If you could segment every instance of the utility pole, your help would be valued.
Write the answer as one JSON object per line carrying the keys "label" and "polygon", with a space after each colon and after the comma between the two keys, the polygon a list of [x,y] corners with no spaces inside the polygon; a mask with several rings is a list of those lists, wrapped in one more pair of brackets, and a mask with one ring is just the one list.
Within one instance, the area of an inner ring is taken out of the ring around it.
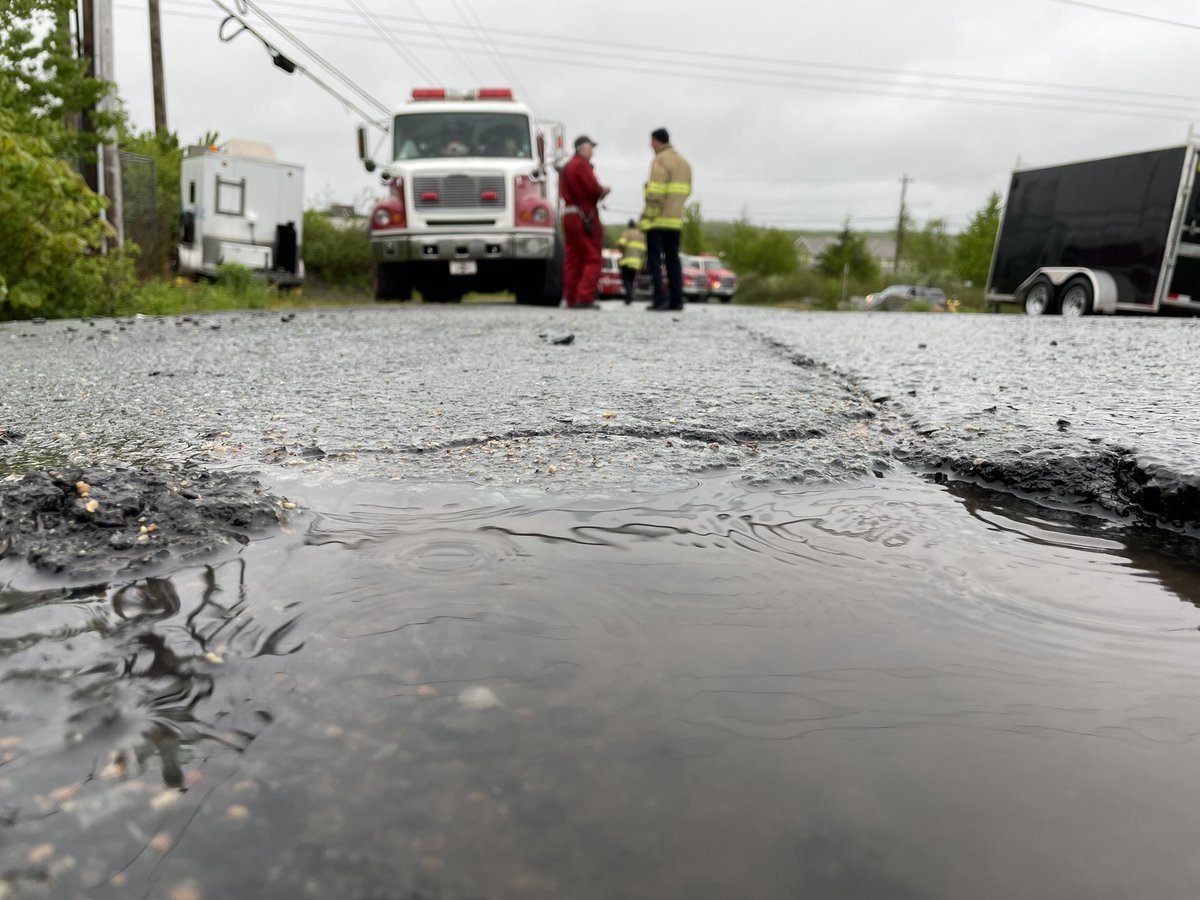
{"label": "utility pole", "polygon": [[160,18],[160,0],[148,0],[151,60],[153,89],[155,130],[158,135],[166,135],[168,128],[167,123],[165,89],[163,70]]}
{"label": "utility pole", "polygon": [[906,214],[906,199],[907,187],[912,180],[906,173],[901,180],[902,187],[900,201],[900,207],[897,226],[894,265],[894,271],[898,273],[900,264]]}
{"label": "utility pole", "polygon": [[[109,199],[109,206],[106,212],[107,219],[115,232],[114,242],[117,250],[124,246],[123,201],[120,159],[116,132],[101,136],[100,150],[103,194]],[[95,11],[94,38],[95,42],[95,78],[115,84],[113,17],[113,0],[93,0]],[[98,108],[106,112],[116,112],[116,101],[110,93],[100,101]]]}
{"label": "utility pole", "polygon": [[[95,31],[95,11],[94,0],[82,0],[80,11],[79,26],[81,33],[80,54],[87,64],[86,74],[90,78],[96,78]],[[100,185],[98,162],[84,159],[80,163],[81,173],[88,187],[94,192],[100,193]],[[91,120],[86,110],[81,115],[80,127],[83,132],[92,132]]]}

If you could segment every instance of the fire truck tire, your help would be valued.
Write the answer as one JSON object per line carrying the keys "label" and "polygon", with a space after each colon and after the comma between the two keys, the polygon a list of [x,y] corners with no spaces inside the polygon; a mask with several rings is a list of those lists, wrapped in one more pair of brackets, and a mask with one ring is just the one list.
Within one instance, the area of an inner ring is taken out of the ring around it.
{"label": "fire truck tire", "polygon": [[401,300],[411,300],[412,290],[411,278],[407,277],[402,267],[396,264],[379,264],[376,270],[375,277],[375,298],[382,301]]}
{"label": "fire truck tire", "polygon": [[460,290],[439,286],[431,286],[427,289],[421,291],[424,302],[429,303],[457,303],[462,301],[464,293]]}
{"label": "fire truck tire", "polygon": [[1092,313],[1093,303],[1093,291],[1091,283],[1087,278],[1077,277],[1068,282],[1062,292],[1059,304],[1062,316],[1071,318],[1087,316]]}
{"label": "fire truck tire", "polygon": [[552,257],[544,262],[532,265],[517,285],[515,291],[517,304],[525,305],[558,306],[562,300],[564,247],[561,235],[556,235]]}
{"label": "fire truck tire", "polygon": [[[543,267],[540,263],[531,273],[525,274],[520,283],[517,284],[514,291],[517,303],[521,305],[551,305],[546,303],[544,289],[546,277]],[[557,299],[553,305],[557,305]]]}
{"label": "fire truck tire", "polygon": [[1028,289],[1025,295],[1024,308],[1027,315],[1034,316],[1052,314],[1055,310],[1053,287],[1049,280],[1043,277],[1036,280]]}

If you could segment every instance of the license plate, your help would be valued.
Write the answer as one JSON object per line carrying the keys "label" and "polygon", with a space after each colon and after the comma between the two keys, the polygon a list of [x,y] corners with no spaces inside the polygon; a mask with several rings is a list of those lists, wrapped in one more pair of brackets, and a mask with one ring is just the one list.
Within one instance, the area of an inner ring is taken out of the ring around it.
{"label": "license plate", "polygon": [[477,274],[477,262],[473,260],[453,260],[449,262],[449,271],[451,275],[472,275]]}

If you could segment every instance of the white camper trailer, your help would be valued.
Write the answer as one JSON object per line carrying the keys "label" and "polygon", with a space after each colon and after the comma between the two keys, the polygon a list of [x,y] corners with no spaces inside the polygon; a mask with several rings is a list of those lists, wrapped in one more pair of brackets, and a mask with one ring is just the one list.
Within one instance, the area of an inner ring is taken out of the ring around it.
{"label": "white camper trailer", "polygon": [[193,146],[185,149],[181,170],[181,233],[178,248],[179,274],[214,278],[221,263],[239,263],[279,285],[298,285],[304,281],[303,252],[303,166],[277,161],[271,147],[260,143],[232,140],[223,145]]}

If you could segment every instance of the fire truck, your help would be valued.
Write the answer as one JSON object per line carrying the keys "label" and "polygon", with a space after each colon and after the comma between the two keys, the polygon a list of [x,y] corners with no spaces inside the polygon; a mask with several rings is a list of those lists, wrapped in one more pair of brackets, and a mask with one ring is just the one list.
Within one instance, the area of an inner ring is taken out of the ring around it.
{"label": "fire truck", "polygon": [[557,305],[561,300],[563,244],[558,224],[556,192],[549,182],[564,158],[562,124],[539,121],[506,87],[457,92],[441,88],[418,88],[391,119],[389,162],[379,166],[368,154],[365,125],[358,128],[358,154],[368,172],[378,171],[388,194],[373,205],[368,225],[375,296],[381,300],[408,300],[415,289],[426,302],[459,302],[466,292],[512,292],[520,304]]}

